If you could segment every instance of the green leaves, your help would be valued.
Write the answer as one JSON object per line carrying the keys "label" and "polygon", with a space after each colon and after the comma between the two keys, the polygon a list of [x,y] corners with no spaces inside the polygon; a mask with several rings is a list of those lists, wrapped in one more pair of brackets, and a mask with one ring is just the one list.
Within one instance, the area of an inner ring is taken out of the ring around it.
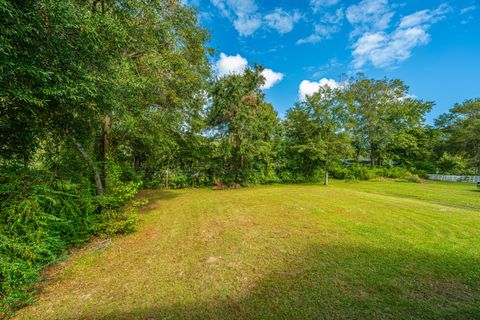
{"label": "green leaves", "polygon": [[314,172],[322,167],[328,172],[330,164],[347,157],[350,153],[351,145],[349,136],[345,131],[348,126],[349,120],[346,103],[343,99],[343,94],[340,90],[327,87],[321,87],[318,91],[304,100],[288,111],[285,123],[288,154],[292,160],[293,170],[297,171],[304,175],[314,176]]}
{"label": "green leaves", "polygon": [[276,113],[272,106],[264,101],[264,95],[260,88],[264,80],[261,74],[263,68],[256,65],[254,70],[248,69],[242,75],[229,75],[216,80],[212,89],[212,103],[209,109],[208,122],[215,134],[213,139],[218,145],[215,151],[213,160],[216,164],[216,176],[228,182],[242,183],[246,184],[253,180],[257,180],[258,175],[264,175],[274,165],[273,161],[277,144],[275,137],[279,135],[279,124]]}
{"label": "green leaves", "polygon": [[[436,125],[442,130],[447,150],[459,159],[455,159],[449,154],[444,154],[439,162],[439,166],[444,170],[462,172],[461,168],[463,167],[463,172],[468,172],[470,167],[470,173],[478,174],[480,171],[480,98],[467,100],[460,104],[456,104],[449,113],[441,115],[436,121]],[[455,171],[453,168],[457,168]]]}

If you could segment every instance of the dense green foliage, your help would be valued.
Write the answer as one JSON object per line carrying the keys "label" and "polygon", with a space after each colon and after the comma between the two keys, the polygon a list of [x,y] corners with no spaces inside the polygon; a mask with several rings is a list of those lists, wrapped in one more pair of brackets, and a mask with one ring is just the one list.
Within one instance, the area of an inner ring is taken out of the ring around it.
{"label": "dense green foliage", "polygon": [[133,198],[137,191],[138,185],[125,185],[111,195],[103,197],[92,196],[91,183],[87,181],[73,181],[67,177],[40,170],[4,169],[0,176],[0,294],[1,300],[0,313],[22,304],[31,298],[30,286],[39,278],[38,274],[43,267],[58,260],[69,247],[83,244],[95,236],[110,236],[117,233],[128,233],[134,231],[136,217],[127,210],[117,210],[125,201]]}
{"label": "dense green foliage", "polygon": [[263,183],[276,181],[274,158],[276,146],[276,142],[280,132],[279,124],[276,112],[271,105],[265,102],[263,93],[259,90],[265,79],[261,75],[262,68],[256,67],[255,70],[246,70],[244,75],[232,75],[216,81],[212,91],[212,104],[209,110],[208,120],[213,132],[212,146],[214,150],[211,160],[215,176],[228,182],[241,183]]}
{"label": "dense green foliage", "polygon": [[480,99],[470,100],[456,106],[447,114],[441,116],[434,127],[424,125],[425,115],[434,104],[410,96],[406,85],[401,80],[377,80],[359,76],[345,81],[340,89],[320,88],[318,92],[299,102],[281,120],[261,90],[264,80],[261,65],[246,69],[244,73],[216,77],[212,72],[210,62],[212,51],[206,44],[210,34],[198,24],[197,13],[182,1],[94,0],[0,0],[0,221],[0,313],[23,304],[41,269],[61,257],[69,247],[84,243],[93,237],[133,231],[134,218],[122,209],[142,186],[150,188],[178,188],[216,185],[222,187],[268,183],[328,182],[328,173],[340,179],[363,180],[381,176],[414,180],[428,172],[478,174],[480,170]]}
{"label": "dense green foliage", "polygon": [[332,89],[328,87],[321,87],[318,92],[310,96],[306,97],[305,101],[297,104],[288,114],[285,122],[286,128],[287,143],[290,153],[298,160],[294,169],[307,177],[315,177],[315,172],[319,169],[319,165],[323,162],[324,178],[324,183],[328,186],[328,177],[330,165],[348,157],[351,152],[351,144],[348,132],[348,111],[343,98],[343,92],[338,89]]}
{"label": "dense green foliage", "polygon": [[436,123],[443,134],[444,143],[440,145],[446,149],[439,161],[439,165],[442,171],[460,174],[467,172],[473,174],[480,174],[480,98],[468,100],[460,104],[456,104],[448,113],[440,116]]}

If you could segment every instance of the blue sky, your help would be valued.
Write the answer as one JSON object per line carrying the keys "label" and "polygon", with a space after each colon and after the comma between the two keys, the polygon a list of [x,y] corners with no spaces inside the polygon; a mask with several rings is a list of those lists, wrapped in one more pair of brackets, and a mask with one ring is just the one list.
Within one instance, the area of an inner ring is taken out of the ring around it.
{"label": "blue sky", "polygon": [[189,4],[198,8],[202,25],[209,29],[211,36],[210,46],[217,50],[213,61],[217,74],[241,72],[247,64],[251,66],[255,62],[267,67],[267,84],[265,90],[267,100],[273,104],[281,116],[302,96],[310,93],[322,84],[335,85],[341,81],[342,75],[362,72],[369,78],[400,78],[410,87],[410,94],[422,99],[434,101],[436,105],[426,119],[430,123],[440,114],[447,111],[456,102],[480,96],[480,3],[474,0],[438,1],[429,0],[417,1],[360,0],[353,1],[339,0],[272,1],[252,0],[189,0]]}

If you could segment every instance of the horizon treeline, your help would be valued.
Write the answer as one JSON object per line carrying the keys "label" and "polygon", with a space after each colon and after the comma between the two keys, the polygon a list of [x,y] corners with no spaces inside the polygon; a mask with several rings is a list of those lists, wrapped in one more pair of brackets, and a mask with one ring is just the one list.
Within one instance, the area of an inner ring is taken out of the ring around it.
{"label": "horizon treeline", "polygon": [[261,88],[264,81],[261,65],[246,69],[244,73],[216,77],[210,64],[214,51],[208,47],[209,32],[199,25],[196,11],[180,1],[96,0],[0,0],[0,210],[0,314],[28,301],[30,285],[38,279],[39,270],[56,259],[69,247],[83,243],[93,236],[133,231],[133,220],[120,209],[141,188],[175,188],[220,185],[245,185],[271,183],[328,182],[329,175],[341,179],[366,179],[378,176],[397,177],[430,173],[480,174],[480,98],[468,100],[454,106],[431,126],[425,124],[425,116],[435,103],[410,96],[406,85],[399,79],[372,79],[359,75],[344,81],[341,88],[321,87],[318,92],[296,103],[281,120],[273,105],[267,102]]}
{"label": "horizon treeline", "polygon": [[414,173],[433,173],[478,174],[480,167],[480,147],[478,129],[479,99],[469,100],[457,105],[436,120],[434,126],[425,125],[424,119],[435,103],[410,96],[406,85],[399,79],[369,79],[360,75],[343,82],[342,89],[320,88],[319,92],[295,104],[281,121],[272,105],[267,102],[260,88],[264,81],[261,66],[246,70],[244,74],[216,78],[209,62],[213,52],[207,47],[208,31],[199,26],[196,13],[192,8],[173,1],[65,1],[3,1],[1,5],[2,20],[1,81],[0,157],[3,165],[15,165],[58,172],[68,172],[69,176],[88,176],[95,183],[98,195],[109,189],[111,171],[119,171],[123,180],[141,180],[153,188],[168,184],[176,187],[212,184],[215,179],[237,184],[305,181],[317,179],[318,171],[367,160],[372,167],[400,166]]}

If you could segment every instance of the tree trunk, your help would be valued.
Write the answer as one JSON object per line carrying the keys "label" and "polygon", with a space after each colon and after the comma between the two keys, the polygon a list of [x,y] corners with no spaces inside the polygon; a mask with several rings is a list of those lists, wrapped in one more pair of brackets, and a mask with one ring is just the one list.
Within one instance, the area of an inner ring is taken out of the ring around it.
{"label": "tree trunk", "polygon": [[166,169],[166,173],[165,188],[168,189],[169,187],[169,169]]}
{"label": "tree trunk", "polygon": [[74,140],[74,142],[82,157],[85,161],[90,167],[93,172],[97,190],[97,194],[100,196],[104,196],[104,190],[100,176],[98,170],[93,161],[88,155],[79,142],[78,142]]}
{"label": "tree trunk", "polygon": [[329,168],[328,163],[326,163],[324,169],[324,185],[327,186],[329,185]]}
{"label": "tree trunk", "polygon": [[475,173],[476,175],[480,174],[480,143],[478,143],[477,146],[477,153],[475,159],[476,157],[476,168]]}
{"label": "tree trunk", "polygon": [[23,154],[23,161],[24,169],[27,170],[28,170],[29,166],[29,158],[27,154],[25,154],[27,153]]}
{"label": "tree trunk", "polygon": [[374,167],[375,167],[375,148],[376,147],[372,146],[370,148],[370,156],[371,166]]}
{"label": "tree trunk", "polygon": [[108,165],[110,157],[110,139],[111,123],[111,119],[109,115],[106,115],[104,119],[103,138],[103,179],[104,177],[103,184],[104,188],[108,191],[109,187],[109,169]]}

